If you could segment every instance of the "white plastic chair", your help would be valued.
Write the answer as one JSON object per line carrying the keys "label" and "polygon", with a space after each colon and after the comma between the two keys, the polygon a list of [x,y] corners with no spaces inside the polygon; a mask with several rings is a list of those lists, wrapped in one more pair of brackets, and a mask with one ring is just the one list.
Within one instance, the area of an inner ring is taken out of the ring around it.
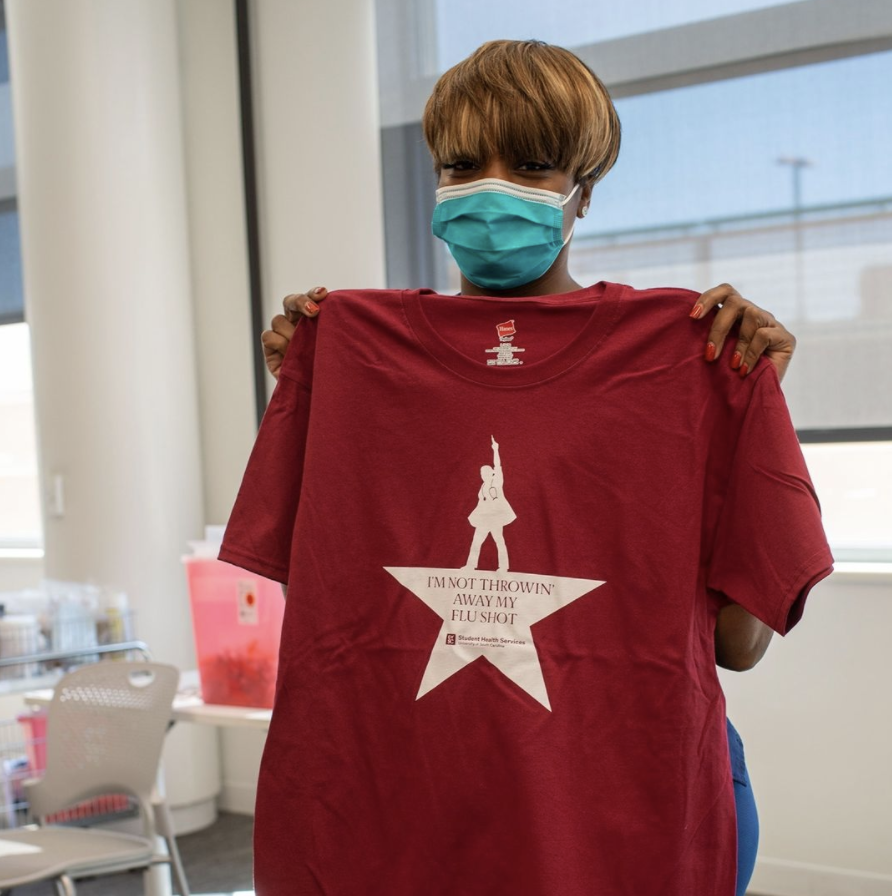
{"label": "white plastic chair", "polygon": [[[180,674],[173,666],[144,662],[100,662],[72,671],[57,683],[47,717],[47,768],[43,778],[24,783],[32,815],[39,825],[0,832],[0,894],[17,885],[53,879],[59,896],[75,896],[74,880],[147,868],[156,863],[170,863],[181,894],[190,896],[165,804],[153,805],[153,794],[164,739]],[[78,803],[108,793],[127,793],[138,801],[144,836],[127,835],[96,829],[40,824],[45,817]],[[156,813],[168,846],[168,855],[156,853]]]}

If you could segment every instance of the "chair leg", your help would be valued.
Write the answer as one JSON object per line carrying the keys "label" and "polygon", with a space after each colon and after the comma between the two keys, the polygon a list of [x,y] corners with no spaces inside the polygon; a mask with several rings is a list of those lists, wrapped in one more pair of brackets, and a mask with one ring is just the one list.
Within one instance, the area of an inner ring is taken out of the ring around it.
{"label": "chair leg", "polygon": [[191,896],[178,848],[176,841],[173,834],[165,838],[171,863],[171,867],[176,883],[178,889],[181,896]]}
{"label": "chair leg", "polygon": [[175,837],[172,817],[169,807],[165,801],[154,803],[154,811],[157,829],[166,842],[171,868],[176,884],[181,896],[191,896]]}
{"label": "chair leg", "polygon": [[62,874],[54,880],[57,896],[76,896],[76,891],[75,886],[71,878],[66,874]]}

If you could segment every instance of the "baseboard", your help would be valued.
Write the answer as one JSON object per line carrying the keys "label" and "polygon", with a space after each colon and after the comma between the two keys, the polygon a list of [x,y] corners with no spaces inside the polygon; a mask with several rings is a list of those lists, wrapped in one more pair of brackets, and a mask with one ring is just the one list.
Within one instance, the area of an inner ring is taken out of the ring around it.
{"label": "baseboard", "polygon": [[746,896],[890,896],[892,892],[892,874],[880,874],[766,858],[759,858]]}
{"label": "baseboard", "polygon": [[218,797],[219,810],[254,816],[254,812],[257,788],[256,782],[244,783],[225,781]]}
{"label": "baseboard", "polygon": [[171,815],[173,820],[176,837],[207,828],[217,820],[217,810],[215,798],[211,798],[187,805],[171,807]]}

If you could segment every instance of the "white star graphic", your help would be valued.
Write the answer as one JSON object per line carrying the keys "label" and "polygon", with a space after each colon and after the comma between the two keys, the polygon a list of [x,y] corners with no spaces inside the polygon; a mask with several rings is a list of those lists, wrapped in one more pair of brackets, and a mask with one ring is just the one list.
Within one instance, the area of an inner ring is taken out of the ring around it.
{"label": "white star graphic", "polygon": [[515,572],[415,567],[384,567],[387,572],[430,607],[444,621],[431,653],[416,699],[424,695],[471,662],[484,658],[498,668],[503,674],[547,708],[551,708],[539,658],[530,626],[602,585],[603,581]]}

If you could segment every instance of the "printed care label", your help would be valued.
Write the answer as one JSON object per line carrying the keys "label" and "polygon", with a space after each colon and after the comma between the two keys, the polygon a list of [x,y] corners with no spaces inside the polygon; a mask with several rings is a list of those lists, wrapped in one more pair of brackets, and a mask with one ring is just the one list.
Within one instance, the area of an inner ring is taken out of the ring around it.
{"label": "printed care label", "polygon": [[488,354],[495,354],[495,358],[487,359],[487,366],[515,366],[522,365],[523,361],[516,357],[517,353],[525,352],[524,348],[517,347],[512,343],[516,334],[515,320],[513,319],[496,325],[499,341],[498,345],[484,350]]}

